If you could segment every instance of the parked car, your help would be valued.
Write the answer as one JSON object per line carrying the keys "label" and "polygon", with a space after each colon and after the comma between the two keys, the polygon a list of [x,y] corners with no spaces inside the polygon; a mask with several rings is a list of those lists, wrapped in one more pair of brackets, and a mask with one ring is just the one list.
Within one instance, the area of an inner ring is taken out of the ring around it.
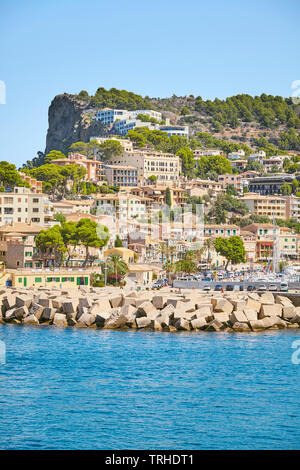
{"label": "parked car", "polygon": [[253,285],[248,285],[247,287],[247,291],[251,291],[255,290],[255,286]]}
{"label": "parked car", "polygon": [[232,284],[227,284],[226,287],[226,291],[233,291],[234,287]]}
{"label": "parked car", "polygon": [[239,286],[239,289],[240,291],[244,291],[244,287],[241,283]]}
{"label": "parked car", "polygon": [[288,290],[288,283],[286,282],[281,282],[280,285],[280,291],[283,291],[287,292]]}
{"label": "parked car", "polygon": [[207,285],[203,287],[203,290],[207,292],[209,292],[211,289],[211,287]]}
{"label": "parked car", "polygon": [[277,291],[277,285],[275,284],[271,284],[268,286],[268,290],[271,291]]}
{"label": "parked car", "polygon": [[217,284],[217,286],[216,284],[214,290],[217,291],[222,291],[223,287],[221,284]]}
{"label": "parked car", "polygon": [[153,285],[152,288],[159,288],[163,286],[164,285],[164,281],[161,279],[157,280]]}
{"label": "parked car", "polygon": [[266,285],[262,284],[258,286],[258,291],[266,291],[267,290]]}

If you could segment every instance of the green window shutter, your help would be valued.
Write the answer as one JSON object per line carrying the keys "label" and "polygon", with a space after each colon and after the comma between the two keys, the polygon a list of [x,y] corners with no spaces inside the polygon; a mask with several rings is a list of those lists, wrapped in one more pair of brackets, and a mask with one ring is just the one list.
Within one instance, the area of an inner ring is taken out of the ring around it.
{"label": "green window shutter", "polygon": [[80,285],[80,277],[77,277],[77,285]]}
{"label": "green window shutter", "polygon": [[37,277],[36,279],[35,277],[35,282],[40,283],[42,282],[42,278],[41,277]]}
{"label": "green window shutter", "polygon": [[71,282],[74,282],[74,277],[71,277]]}
{"label": "green window shutter", "polygon": [[53,278],[48,277],[47,280],[47,282],[51,282],[51,279]]}
{"label": "green window shutter", "polygon": [[22,278],[18,278],[18,282],[21,283],[22,282]]}
{"label": "green window shutter", "polygon": [[62,282],[65,282],[66,280],[66,278],[64,277],[62,277]]}
{"label": "green window shutter", "polygon": [[87,285],[88,285],[88,277],[85,277],[84,280],[84,284]]}
{"label": "green window shutter", "polygon": [[58,278],[60,277],[56,278],[56,282],[60,282],[60,278]]}

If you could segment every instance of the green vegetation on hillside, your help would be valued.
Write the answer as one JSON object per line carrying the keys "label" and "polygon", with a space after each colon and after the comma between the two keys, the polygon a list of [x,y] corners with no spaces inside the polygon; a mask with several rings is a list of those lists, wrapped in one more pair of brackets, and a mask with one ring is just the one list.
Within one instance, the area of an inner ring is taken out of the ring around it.
{"label": "green vegetation on hillside", "polygon": [[90,104],[95,107],[100,109],[106,107],[118,109],[136,110],[141,109],[150,109],[150,103],[148,97],[143,98],[142,96],[125,90],[119,90],[115,88],[108,90],[102,87],[97,89],[95,95],[91,99]]}

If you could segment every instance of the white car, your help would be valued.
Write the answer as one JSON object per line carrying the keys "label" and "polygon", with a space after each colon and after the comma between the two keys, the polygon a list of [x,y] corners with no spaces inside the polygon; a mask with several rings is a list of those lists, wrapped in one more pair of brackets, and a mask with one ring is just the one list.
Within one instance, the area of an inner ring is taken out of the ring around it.
{"label": "white car", "polygon": [[262,285],[259,285],[257,290],[260,291],[266,291],[267,290],[265,285],[261,284]]}
{"label": "white car", "polygon": [[271,284],[268,286],[268,290],[271,291],[277,291],[277,285],[275,284]]}
{"label": "white car", "polygon": [[209,292],[211,289],[211,287],[207,285],[203,287],[203,290],[207,292]]}

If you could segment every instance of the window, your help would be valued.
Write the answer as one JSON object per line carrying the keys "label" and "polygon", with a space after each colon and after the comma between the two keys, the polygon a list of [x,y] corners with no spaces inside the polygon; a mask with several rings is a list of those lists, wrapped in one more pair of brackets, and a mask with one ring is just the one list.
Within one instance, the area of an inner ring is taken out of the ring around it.
{"label": "window", "polygon": [[33,208],[33,212],[37,213],[38,211],[39,213],[39,208]]}
{"label": "window", "polygon": [[21,283],[22,283],[22,278],[18,278],[18,282]]}
{"label": "window", "polygon": [[36,283],[41,283],[42,282],[42,278],[40,277],[36,277],[35,280]]}

